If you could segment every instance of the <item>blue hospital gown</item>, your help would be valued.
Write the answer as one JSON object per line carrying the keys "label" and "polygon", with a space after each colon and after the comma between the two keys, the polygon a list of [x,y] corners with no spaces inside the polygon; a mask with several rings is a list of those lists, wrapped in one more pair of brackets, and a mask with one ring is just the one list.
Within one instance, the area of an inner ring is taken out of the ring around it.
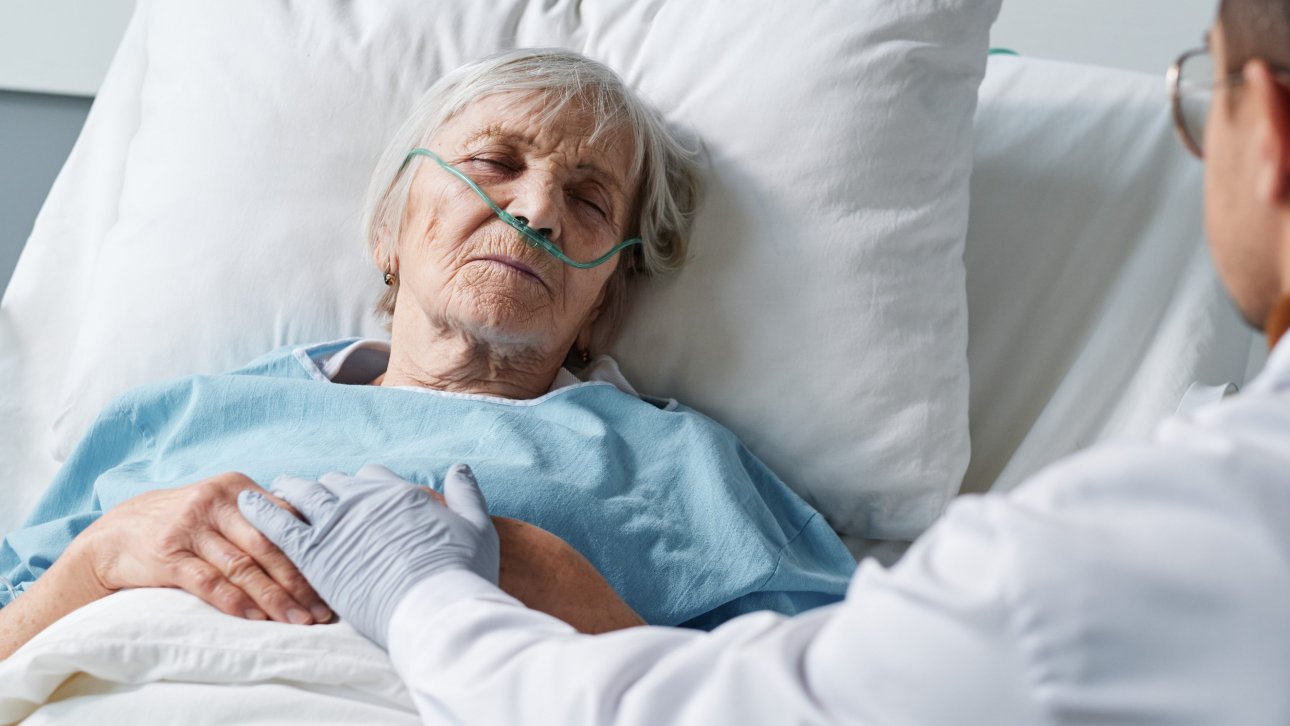
{"label": "blue hospital gown", "polygon": [[187,377],[133,390],[108,405],[60,471],[23,528],[9,534],[0,546],[0,570],[21,593],[57,559],[75,536],[109,508],[146,491],[180,486],[226,471],[241,471],[266,488],[281,473],[313,478],[334,470],[352,473],[367,463],[382,463],[409,480],[438,489],[449,466],[462,461],[474,467],[493,514],[524,520],[555,533],[587,557],[648,623],[710,628],[743,612],[768,608],[788,615],[842,599],[856,562],[821,516],[783,484],[725,428],[686,406],[661,407],[603,382],[582,382],[527,401],[329,382],[317,363],[352,340],[276,350],[229,374]]}

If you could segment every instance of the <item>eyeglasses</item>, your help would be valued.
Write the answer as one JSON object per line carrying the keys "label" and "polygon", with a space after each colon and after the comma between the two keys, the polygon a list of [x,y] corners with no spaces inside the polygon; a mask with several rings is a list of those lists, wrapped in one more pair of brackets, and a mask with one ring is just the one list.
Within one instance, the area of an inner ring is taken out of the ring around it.
{"label": "eyeglasses", "polygon": [[1216,78],[1215,66],[1209,48],[1198,48],[1183,53],[1167,72],[1167,90],[1171,103],[1175,127],[1184,146],[1199,159],[1204,159],[1203,143],[1205,136],[1205,129],[1214,92],[1219,87],[1240,85],[1244,77],[1238,72],[1229,74],[1221,80]]}
{"label": "eyeglasses", "polygon": [[[1214,61],[1209,48],[1203,47],[1184,52],[1167,72],[1167,91],[1170,98],[1175,127],[1184,146],[1199,159],[1204,159],[1204,148],[1205,130],[1213,97],[1217,88],[1231,88],[1244,84],[1244,75],[1238,70],[1218,79]],[[1290,69],[1272,65],[1272,70],[1280,81],[1285,82],[1290,79]]]}

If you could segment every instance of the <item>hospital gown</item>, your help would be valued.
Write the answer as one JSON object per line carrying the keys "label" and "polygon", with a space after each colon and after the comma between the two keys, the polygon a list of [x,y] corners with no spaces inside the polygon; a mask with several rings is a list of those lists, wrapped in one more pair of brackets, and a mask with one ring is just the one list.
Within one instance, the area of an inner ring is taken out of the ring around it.
{"label": "hospital gown", "polygon": [[856,563],[823,518],[779,480],[725,428],[686,406],[647,400],[602,381],[579,382],[530,400],[336,383],[325,372],[327,361],[355,341],[345,340],[303,348],[284,348],[229,374],[189,377],[131,391],[108,406],[69,458],[23,528],[8,535],[0,547],[0,572],[23,592],[52,564],[76,535],[107,510],[140,493],[188,484],[225,471],[241,471],[266,488],[282,473],[314,478],[333,470],[351,472],[378,461],[409,480],[437,488],[450,465],[465,461],[477,472],[493,514],[524,520],[557,534],[588,558],[633,608],[649,623],[709,628],[743,612],[765,608],[789,614],[840,601]]}

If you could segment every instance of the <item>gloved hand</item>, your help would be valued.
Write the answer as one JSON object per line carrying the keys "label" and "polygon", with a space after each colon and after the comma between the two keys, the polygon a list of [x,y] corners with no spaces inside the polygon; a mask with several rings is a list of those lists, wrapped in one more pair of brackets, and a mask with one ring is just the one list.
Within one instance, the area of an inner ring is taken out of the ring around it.
{"label": "gloved hand", "polygon": [[364,635],[387,649],[388,629],[395,607],[414,586],[434,574],[453,569],[470,570],[496,584],[499,570],[499,541],[483,496],[468,465],[458,464],[447,473],[444,485],[445,508],[426,492],[380,465],[367,465],[352,477],[335,471],[315,481],[294,477],[279,477],[269,488],[300,512],[306,523],[251,489],[240,492],[238,510],[288,557],[333,610]]}

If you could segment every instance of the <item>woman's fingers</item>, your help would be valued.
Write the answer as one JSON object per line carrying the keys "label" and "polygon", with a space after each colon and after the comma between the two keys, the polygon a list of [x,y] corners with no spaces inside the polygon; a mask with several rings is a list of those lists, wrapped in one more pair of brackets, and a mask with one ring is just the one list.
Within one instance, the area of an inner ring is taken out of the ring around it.
{"label": "woman's fingers", "polygon": [[[331,620],[331,613],[288,558],[243,518],[236,503],[239,492],[250,488],[287,510],[289,505],[266,493],[245,476],[231,471],[182,488],[145,493],[113,508],[95,523],[90,553],[95,574],[108,589],[136,587],[181,587],[228,614],[241,617],[305,623]],[[285,518],[303,527],[296,518],[283,512]]]}
{"label": "woman's fingers", "polygon": [[[332,619],[332,613],[294,564],[282,551],[248,521],[235,503],[232,508],[222,507],[218,509],[218,519],[215,523],[221,535],[234,547],[249,555],[258,567],[275,583],[285,590],[297,606],[302,607],[319,623],[325,623]],[[304,527],[297,521],[291,520],[297,527]],[[290,608],[286,613],[290,623]]]}
{"label": "woman's fingers", "polygon": [[[246,519],[239,507],[238,499],[241,494],[256,495],[261,505],[274,513],[278,512],[269,502],[284,510],[291,511],[294,516],[282,515],[289,529],[305,529],[301,519],[288,502],[263,490],[252,481],[234,479],[231,485],[224,488],[216,506],[212,506],[211,517],[215,530],[234,547],[250,556],[271,581],[286,591],[295,603],[282,612],[286,622],[291,622],[291,609],[307,611],[313,621],[328,622],[332,619],[331,611],[292,562],[281,550]],[[297,612],[295,620],[302,620]]]}
{"label": "woman's fingers", "polygon": [[287,591],[298,604],[305,606],[316,622],[329,622],[333,616],[330,610],[290,559],[242,516],[240,511],[236,511],[220,520],[221,531],[231,544],[251,556],[271,579]]}
{"label": "woman's fingers", "polygon": [[230,615],[255,620],[265,620],[268,616],[249,596],[230,581],[215,567],[200,557],[194,555],[190,555],[175,562],[171,573],[176,586],[194,595],[223,612]]}
{"label": "woman's fingers", "polygon": [[277,621],[298,624],[312,624],[313,619],[306,606],[301,603],[267,573],[255,557],[233,544],[216,532],[209,531],[200,534],[195,543],[195,554],[218,571],[225,579],[252,600],[255,608]]}

